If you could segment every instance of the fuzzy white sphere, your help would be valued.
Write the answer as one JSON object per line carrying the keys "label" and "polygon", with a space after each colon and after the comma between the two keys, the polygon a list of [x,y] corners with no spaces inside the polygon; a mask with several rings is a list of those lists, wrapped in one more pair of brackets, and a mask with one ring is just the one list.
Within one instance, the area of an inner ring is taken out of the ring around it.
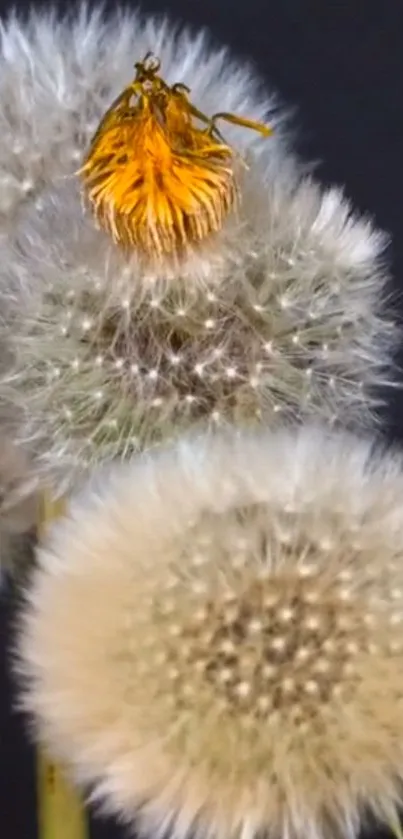
{"label": "fuzzy white sphere", "polygon": [[[372,426],[382,387],[390,382],[388,367],[396,334],[384,302],[386,277],[382,261],[384,238],[368,221],[357,218],[339,190],[324,190],[302,171],[288,151],[281,117],[273,118],[274,97],[260,95],[249,70],[208,46],[205,37],[175,32],[169,25],[125,13],[104,21],[99,13],[83,11],[76,19],[59,21],[53,16],[35,12],[25,25],[16,16],[3,26],[0,62],[0,201],[0,303],[5,321],[0,332],[13,357],[0,381],[0,409],[15,418],[14,438],[33,453],[40,475],[63,492],[90,466],[116,456],[124,457],[193,426],[272,424],[314,416],[348,426]],[[83,210],[75,171],[83,157],[96,125],[111,101],[133,78],[133,64],[150,49],[159,56],[164,77],[171,84],[179,80],[190,86],[193,103],[208,115],[224,110],[257,120],[274,120],[274,137],[264,138],[238,126],[224,125],[224,135],[249,163],[241,178],[241,205],[217,233],[174,274],[170,271],[145,274],[136,255],[124,256]]]}
{"label": "fuzzy white sphere", "polygon": [[38,563],[21,617],[17,667],[24,681],[23,702],[41,741],[72,770],[75,780],[91,786],[94,798],[129,821],[135,818],[146,835],[163,836],[168,826],[176,836],[247,837],[266,830],[280,837],[355,837],[367,809],[389,825],[395,825],[403,775],[403,458],[376,453],[368,442],[306,426],[299,431],[192,438],[102,472],[75,501],[39,552]]}

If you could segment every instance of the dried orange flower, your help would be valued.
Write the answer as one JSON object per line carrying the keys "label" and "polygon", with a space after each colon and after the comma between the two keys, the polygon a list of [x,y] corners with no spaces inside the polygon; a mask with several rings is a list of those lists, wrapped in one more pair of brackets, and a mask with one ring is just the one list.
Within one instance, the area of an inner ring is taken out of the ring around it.
{"label": "dried orange flower", "polygon": [[191,246],[203,240],[211,233],[220,229],[227,214],[236,204],[238,193],[235,169],[236,154],[225,141],[215,125],[219,118],[259,131],[266,136],[273,132],[269,127],[226,113],[220,113],[208,118],[191,104],[188,87],[180,83],[169,86],[158,74],[161,62],[149,53],[142,62],[135,63],[136,78],[118,97],[104,116],[92,141],[88,155],[79,172],[83,179],[85,195],[99,224],[111,234],[115,242],[149,256],[153,253],[157,258],[183,254]]}

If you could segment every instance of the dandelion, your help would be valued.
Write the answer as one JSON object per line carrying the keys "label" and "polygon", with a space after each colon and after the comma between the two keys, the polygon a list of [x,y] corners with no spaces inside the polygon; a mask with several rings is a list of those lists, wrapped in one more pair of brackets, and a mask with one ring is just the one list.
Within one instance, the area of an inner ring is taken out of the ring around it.
{"label": "dandelion", "polygon": [[[95,464],[115,457],[124,458],[192,428],[242,427],[298,421],[314,416],[337,425],[371,427],[391,381],[389,366],[397,335],[385,302],[387,278],[382,261],[384,238],[367,220],[358,219],[338,189],[325,190],[301,169],[292,155],[272,96],[259,97],[248,69],[184,32],[175,39],[169,26],[127,15],[103,21],[98,13],[81,12],[74,22],[33,14],[28,26],[14,17],[3,27],[0,63],[0,99],[6,103],[0,114],[0,309],[4,317],[0,333],[9,355],[0,375],[0,410],[14,417],[13,439],[31,455],[41,480],[63,494]],[[31,190],[11,190],[1,180],[12,176],[16,183],[32,183]],[[271,138],[249,129],[263,125],[274,126]],[[157,185],[160,160],[164,160],[164,188]],[[137,64],[135,81],[130,83],[134,57],[147,57]],[[151,47],[158,55],[164,75],[148,53]],[[129,143],[128,160],[118,161]]]}
{"label": "dandelion", "polygon": [[396,824],[403,770],[402,677],[403,617],[403,462],[394,455],[381,456],[353,437],[307,427],[297,431],[192,438],[103,472],[78,499],[39,552],[38,564],[22,614],[18,646],[18,669],[23,679],[23,704],[35,724],[38,737],[110,811],[139,822],[144,833],[162,835],[168,825],[179,835],[237,836],[267,831],[297,839],[303,829],[313,836],[355,837],[367,810],[388,824]]}

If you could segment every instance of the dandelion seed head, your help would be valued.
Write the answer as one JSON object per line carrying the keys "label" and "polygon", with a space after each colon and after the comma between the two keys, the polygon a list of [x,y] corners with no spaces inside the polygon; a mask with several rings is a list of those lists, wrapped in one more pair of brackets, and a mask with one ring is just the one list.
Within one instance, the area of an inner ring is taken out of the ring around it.
{"label": "dandelion seed head", "polygon": [[[102,481],[90,487],[39,553],[39,564],[22,617],[18,643],[19,667],[24,677],[24,704],[48,748],[76,768],[82,782],[94,784],[109,806],[134,819],[141,801],[147,801],[143,825],[152,826],[155,807],[169,813],[183,838],[198,813],[204,829],[236,836],[239,825],[252,824],[255,831],[288,827],[291,836],[297,838],[301,823],[310,823],[316,832],[326,820],[330,835],[337,837],[340,823],[358,824],[363,804],[388,823],[394,811],[403,770],[401,757],[403,684],[400,675],[403,650],[402,624],[390,617],[400,613],[392,594],[402,589],[403,517],[403,464],[399,455],[375,455],[369,443],[316,427],[290,431],[195,437],[102,472]],[[277,539],[285,521],[293,536],[289,544]],[[332,524],[333,546],[322,549],[323,534]],[[234,562],[241,542],[246,559],[243,563]],[[350,598],[340,598],[340,587],[349,583]],[[354,542],[360,524],[360,545]]]}

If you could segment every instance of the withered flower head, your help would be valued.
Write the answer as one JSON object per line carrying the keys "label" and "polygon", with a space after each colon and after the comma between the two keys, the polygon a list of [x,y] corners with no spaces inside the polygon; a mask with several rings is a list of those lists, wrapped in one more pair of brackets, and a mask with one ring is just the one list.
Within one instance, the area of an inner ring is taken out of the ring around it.
{"label": "withered flower head", "polygon": [[251,128],[267,135],[271,133],[271,128],[224,112],[208,118],[191,103],[187,86],[181,83],[169,86],[159,74],[160,61],[148,52],[143,61],[135,64],[136,74],[134,80],[114,101],[99,125],[80,173],[84,183],[84,193],[100,226],[107,230],[116,242],[128,248],[135,248],[149,260],[179,256],[212,233],[221,229],[224,219],[236,204],[238,193],[236,170],[240,162],[232,148],[226,143],[216,125],[219,118]]}

